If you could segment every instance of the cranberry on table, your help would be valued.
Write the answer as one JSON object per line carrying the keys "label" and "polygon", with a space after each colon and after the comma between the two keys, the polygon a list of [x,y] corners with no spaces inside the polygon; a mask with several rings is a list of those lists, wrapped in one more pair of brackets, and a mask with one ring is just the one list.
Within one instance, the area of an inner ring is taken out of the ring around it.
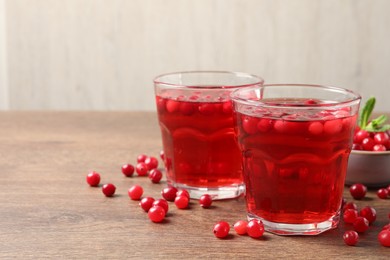
{"label": "cranberry on table", "polygon": [[165,212],[165,214],[167,214],[169,207],[168,202],[164,199],[158,199],[154,201],[152,205],[155,206],[159,206],[163,208]]}
{"label": "cranberry on table", "polygon": [[168,200],[166,201],[171,201],[173,202],[175,200],[177,191],[178,191],[177,188],[173,187],[174,186],[170,186],[165,188],[161,191],[161,193],[164,199]]}
{"label": "cranberry on table", "polygon": [[381,199],[387,199],[389,195],[389,191],[385,188],[382,188],[377,191],[377,196]]}
{"label": "cranberry on table", "polygon": [[152,157],[147,157],[144,162],[146,165],[148,170],[156,169],[158,166],[158,162],[157,158],[150,156]]}
{"label": "cranberry on table", "polygon": [[365,218],[360,216],[356,218],[353,224],[354,230],[360,233],[362,233],[366,231],[369,227],[369,221]]}
{"label": "cranberry on table", "polygon": [[220,221],[214,226],[213,231],[214,235],[218,238],[224,238],[228,236],[230,230],[230,226],[227,222],[223,221]]}
{"label": "cranberry on table", "polygon": [[378,235],[378,239],[381,245],[386,247],[390,247],[390,230],[388,229],[384,229],[386,230],[382,230]]}
{"label": "cranberry on table", "polygon": [[247,233],[250,237],[254,238],[258,238],[262,236],[264,232],[264,226],[262,222],[258,220],[254,219],[250,221],[249,221],[247,225]]}
{"label": "cranberry on table", "polygon": [[144,154],[139,154],[141,155],[138,155],[137,159],[137,163],[144,162],[145,160],[148,156]]}
{"label": "cranberry on table", "polygon": [[157,169],[152,169],[149,174],[149,179],[154,183],[159,183],[162,178],[162,176],[163,176],[161,171]]}
{"label": "cranberry on table", "polygon": [[161,159],[164,161],[165,157],[165,153],[162,149],[159,154]]}
{"label": "cranberry on table", "polygon": [[162,208],[164,207],[158,206],[153,206],[149,209],[148,214],[148,216],[151,221],[157,223],[162,222],[164,220],[166,213],[166,211]]}
{"label": "cranberry on table", "polygon": [[144,197],[146,198],[142,198],[139,204],[141,207],[145,212],[148,212],[151,207],[152,207],[153,203],[155,200],[154,198],[150,197]]}
{"label": "cranberry on table", "polygon": [[100,181],[100,174],[94,171],[92,171],[88,173],[86,179],[87,183],[92,187],[97,187],[99,185]]}
{"label": "cranberry on table", "polygon": [[177,196],[174,201],[175,204],[178,209],[186,209],[188,207],[189,203],[189,198],[186,196],[184,195],[180,195],[182,196]]}
{"label": "cranberry on table", "polygon": [[145,163],[141,162],[139,163],[137,163],[136,168],[137,169],[135,169],[138,175],[141,176],[146,176],[148,173],[148,169]]}
{"label": "cranberry on table", "polygon": [[360,212],[360,216],[364,217],[365,218],[369,221],[369,224],[372,224],[376,219],[376,210],[373,208],[369,206],[365,206],[367,207],[362,208]]}
{"label": "cranberry on table", "polygon": [[353,246],[357,244],[359,237],[358,233],[356,231],[350,230],[348,231],[346,231],[343,235],[343,239],[346,245]]}
{"label": "cranberry on table", "polygon": [[358,183],[357,184],[353,184],[350,188],[350,194],[351,194],[353,198],[359,200],[365,197],[367,191],[367,187],[362,184]]}
{"label": "cranberry on table", "polygon": [[184,189],[180,189],[182,190],[178,190],[176,194],[176,196],[188,196],[186,197],[190,198],[190,195],[188,191]]}
{"label": "cranberry on table", "polygon": [[343,209],[344,211],[348,209],[351,209],[358,210],[358,209],[357,205],[353,202],[347,202],[346,204],[345,202]]}
{"label": "cranberry on table", "polygon": [[133,185],[132,187],[128,189],[128,196],[133,200],[139,200],[141,197],[143,193],[143,188],[139,185]]}
{"label": "cranberry on table", "polygon": [[134,173],[135,168],[134,167],[134,166],[130,164],[126,164],[124,165],[123,165],[121,169],[123,174],[127,177],[131,177]]}
{"label": "cranberry on table", "polygon": [[212,199],[211,195],[207,194],[202,195],[199,199],[199,202],[200,206],[204,208],[208,208],[210,207],[212,203]]}
{"label": "cranberry on table", "polygon": [[110,183],[103,185],[102,190],[103,194],[107,197],[112,197],[114,194],[116,190],[116,189],[115,185],[114,185]]}
{"label": "cranberry on table", "polygon": [[345,223],[353,224],[356,219],[358,216],[358,211],[354,209],[346,209],[343,214],[343,218]]}
{"label": "cranberry on table", "polygon": [[241,235],[245,235],[247,232],[247,226],[248,222],[244,220],[240,220],[236,222],[233,227],[237,234]]}

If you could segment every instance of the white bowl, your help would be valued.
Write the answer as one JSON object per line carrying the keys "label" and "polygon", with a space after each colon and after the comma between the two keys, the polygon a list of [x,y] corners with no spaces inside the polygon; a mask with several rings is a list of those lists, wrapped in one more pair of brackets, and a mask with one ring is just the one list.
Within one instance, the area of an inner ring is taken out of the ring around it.
{"label": "white bowl", "polygon": [[376,188],[385,187],[390,184],[390,151],[380,152],[362,151],[352,150],[349,158],[348,167],[345,184],[350,185],[357,183],[361,183],[370,188]]}

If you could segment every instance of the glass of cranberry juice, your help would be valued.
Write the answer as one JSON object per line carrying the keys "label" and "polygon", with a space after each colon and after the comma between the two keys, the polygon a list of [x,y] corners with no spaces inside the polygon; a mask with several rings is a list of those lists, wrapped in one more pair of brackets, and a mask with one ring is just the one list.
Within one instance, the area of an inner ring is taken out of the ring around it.
{"label": "glass of cranberry juice", "polygon": [[341,204],[348,159],[351,149],[353,132],[355,127],[361,96],[343,88],[314,85],[278,84],[259,87],[250,87],[234,91],[231,96],[233,101],[237,139],[242,153],[243,171],[244,180],[246,187],[246,200],[249,219],[260,219],[264,224],[267,231],[282,235],[313,235],[321,233],[338,225]]}
{"label": "glass of cranberry juice", "polygon": [[262,86],[263,80],[256,76],[243,73],[216,71],[195,71],[193,72],[184,72],[172,73],[159,76],[154,80],[158,118],[162,136],[165,166],[167,171],[166,176],[168,184],[189,191],[191,198],[198,198],[204,194],[209,194],[215,199],[224,199],[237,197],[245,191],[242,176],[241,154],[235,137],[232,106],[229,94],[236,89],[249,86]]}

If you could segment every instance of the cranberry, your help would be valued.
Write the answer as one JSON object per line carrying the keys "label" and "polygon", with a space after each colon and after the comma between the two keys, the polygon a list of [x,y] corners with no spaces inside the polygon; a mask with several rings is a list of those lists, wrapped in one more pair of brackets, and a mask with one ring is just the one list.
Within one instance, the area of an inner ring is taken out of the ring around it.
{"label": "cranberry", "polygon": [[176,197],[177,190],[178,189],[172,186],[164,188],[161,192],[162,196],[162,197],[168,201],[174,201]]}
{"label": "cranberry", "polygon": [[361,144],[364,150],[368,151],[372,151],[375,144],[375,141],[370,137],[368,137],[363,139]]}
{"label": "cranberry", "polygon": [[242,124],[242,126],[245,132],[249,134],[254,134],[258,132],[257,123],[258,125],[258,119],[253,117],[244,117]]}
{"label": "cranberry", "polygon": [[139,204],[144,211],[148,212],[151,207],[152,207],[154,200],[154,198],[150,197],[144,197],[146,198],[142,198]]}
{"label": "cranberry", "polygon": [[160,156],[161,160],[163,160],[164,162],[165,157],[165,153],[162,149],[160,152]]}
{"label": "cranberry", "polygon": [[378,235],[378,239],[381,245],[386,247],[390,247],[390,230],[382,230]]}
{"label": "cranberry", "polygon": [[150,180],[154,183],[159,183],[162,178],[162,176],[163,176],[161,171],[157,169],[152,169],[149,174],[149,176]]}
{"label": "cranberry", "polygon": [[358,233],[356,231],[350,230],[351,231],[346,231],[343,236],[344,243],[350,246],[353,246],[357,244],[359,237]]}
{"label": "cranberry", "polygon": [[165,211],[165,213],[167,213],[169,208],[168,203],[165,199],[158,199],[153,202],[153,206],[161,206]]}
{"label": "cranberry", "polygon": [[188,191],[184,189],[180,189],[182,190],[178,190],[176,194],[176,196],[188,196],[186,197],[190,198],[190,195]]}
{"label": "cranberry", "polygon": [[369,224],[372,224],[376,219],[376,210],[373,208],[369,206],[365,206],[367,207],[362,208],[360,212],[360,216],[364,217],[365,218],[369,221]]}
{"label": "cranberry", "polygon": [[213,114],[216,110],[216,108],[213,104],[209,103],[205,103],[205,104],[200,105],[198,109],[200,113],[205,115],[209,115]]}
{"label": "cranberry", "polygon": [[377,191],[377,196],[382,199],[387,199],[388,195],[389,197],[389,192],[386,188],[382,188]]}
{"label": "cranberry", "polygon": [[361,144],[363,140],[364,139],[368,137],[369,137],[369,133],[365,130],[361,130],[357,131],[353,138],[353,142],[359,144]]}
{"label": "cranberry", "polygon": [[386,188],[389,192],[390,194],[390,185]]}
{"label": "cranberry", "polygon": [[313,135],[320,135],[323,131],[323,127],[324,127],[322,123],[320,122],[314,122],[310,123],[310,124],[308,128],[309,133]]}
{"label": "cranberry", "polygon": [[92,187],[97,187],[99,185],[100,181],[100,174],[94,171],[90,171],[92,172],[89,172],[86,178],[87,183]]}
{"label": "cranberry", "polygon": [[326,120],[324,123],[324,130],[323,128],[324,133],[331,135],[335,134],[340,133],[343,127],[342,120],[340,119],[335,119],[333,120]]}
{"label": "cranberry", "polygon": [[360,233],[366,232],[365,231],[368,229],[369,225],[369,221],[365,218],[360,216],[356,218],[353,224],[354,230]]}
{"label": "cranberry", "polygon": [[184,209],[188,207],[189,203],[189,198],[187,196],[183,195],[179,196],[177,196],[174,201],[175,205],[180,209]]}
{"label": "cranberry", "polygon": [[363,148],[361,144],[355,144],[355,142],[352,146],[352,149],[355,150],[359,150],[359,151],[363,150]]}
{"label": "cranberry", "polygon": [[230,226],[227,222],[223,221],[221,221],[216,224],[215,225],[213,229],[214,235],[218,238],[224,238],[228,236],[230,230]]}
{"label": "cranberry", "polygon": [[116,189],[115,185],[114,185],[110,183],[103,185],[102,190],[103,194],[107,197],[112,197],[114,194]]}
{"label": "cranberry", "polygon": [[262,236],[264,232],[264,226],[262,222],[255,219],[249,221],[247,225],[247,233],[250,237],[254,238],[258,238]]}
{"label": "cranberry", "polygon": [[144,162],[145,163],[148,170],[151,170],[157,168],[158,164],[158,162],[157,158],[153,157],[147,157]]}
{"label": "cranberry", "polygon": [[244,220],[240,220],[235,223],[233,227],[237,234],[241,235],[245,235],[247,232],[247,226],[248,222]]}
{"label": "cranberry", "polygon": [[159,206],[153,206],[149,209],[148,214],[148,216],[150,220],[156,223],[162,222],[164,220],[166,213],[166,212],[163,207]]}
{"label": "cranberry", "polygon": [[135,169],[133,165],[129,164],[126,164],[122,166],[122,173],[127,177],[131,177],[133,174]]}
{"label": "cranberry", "polygon": [[135,169],[138,175],[141,176],[146,176],[148,172],[148,169],[145,163],[141,162],[139,163],[137,163],[136,168],[137,169]]}
{"label": "cranberry", "polygon": [[195,112],[195,108],[193,104],[190,102],[182,102],[180,105],[180,111],[183,115],[187,115],[188,116],[194,113]]}
{"label": "cranberry", "polygon": [[344,211],[348,209],[351,209],[358,210],[358,209],[357,205],[353,202],[347,202],[346,204],[345,202],[344,208],[343,206]]}
{"label": "cranberry", "polygon": [[203,194],[199,199],[199,203],[201,207],[205,208],[209,208],[211,206],[212,202],[212,197],[208,194]]}
{"label": "cranberry", "polygon": [[374,134],[374,140],[376,144],[380,144],[384,145],[388,143],[390,139],[388,134],[385,132],[379,132]]}
{"label": "cranberry", "polygon": [[386,151],[387,149],[384,145],[380,144],[375,144],[372,149],[372,151],[380,152],[382,151]]}
{"label": "cranberry", "polygon": [[258,130],[261,132],[266,132],[270,130],[273,126],[273,121],[270,119],[262,118],[264,119],[260,119],[257,125]]}
{"label": "cranberry", "polygon": [[353,184],[350,188],[350,192],[353,198],[359,200],[365,197],[367,189],[363,184],[357,183],[358,184]]}
{"label": "cranberry", "polygon": [[354,223],[355,220],[358,216],[358,211],[354,209],[346,209],[343,214],[343,218],[345,223],[349,223],[350,224]]}
{"label": "cranberry", "polygon": [[388,224],[384,226],[383,226],[382,230],[386,230],[385,229],[390,231],[390,223]]}
{"label": "cranberry", "polygon": [[222,106],[222,109],[223,113],[227,114],[231,114],[233,110],[232,106],[232,102],[230,101],[226,101],[228,102],[224,102]]}
{"label": "cranberry", "polygon": [[166,109],[169,113],[173,113],[179,110],[180,108],[180,102],[178,101],[172,100],[168,100],[166,103]]}
{"label": "cranberry", "polygon": [[140,200],[141,197],[143,193],[143,188],[139,185],[133,185],[132,187],[128,189],[128,196],[133,200]]}
{"label": "cranberry", "polygon": [[144,154],[139,154],[141,155],[138,155],[137,159],[137,163],[140,163],[145,161],[145,160],[148,156]]}

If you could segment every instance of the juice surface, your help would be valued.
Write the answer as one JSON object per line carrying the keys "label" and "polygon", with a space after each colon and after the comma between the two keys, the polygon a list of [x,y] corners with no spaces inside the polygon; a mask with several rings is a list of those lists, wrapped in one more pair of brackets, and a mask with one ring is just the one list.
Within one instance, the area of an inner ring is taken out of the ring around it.
{"label": "juice surface", "polygon": [[241,154],[236,141],[233,123],[233,115],[231,102],[227,96],[221,98],[201,97],[194,95],[190,97],[179,96],[169,97],[156,96],[156,100],[165,156],[165,163],[167,170],[167,176],[168,182],[178,183],[194,187],[199,187],[216,188],[231,185],[242,184],[241,158]]}
{"label": "juice surface", "polygon": [[[327,220],[336,214],[340,208],[348,159],[352,142],[351,138],[357,116],[351,116],[347,110],[324,110],[318,109],[311,111],[302,110],[302,114],[296,113],[295,114],[273,108],[272,111],[244,108],[234,116],[238,126],[236,130],[243,157],[243,172],[246,188],[247,211],[251,214],[272,222],[294,224],[318,223]],[[307,104],[300,100],[284,101],[295,106],[303,106]],[[273,100],[276,106],[280,105],[277,101]]]}

